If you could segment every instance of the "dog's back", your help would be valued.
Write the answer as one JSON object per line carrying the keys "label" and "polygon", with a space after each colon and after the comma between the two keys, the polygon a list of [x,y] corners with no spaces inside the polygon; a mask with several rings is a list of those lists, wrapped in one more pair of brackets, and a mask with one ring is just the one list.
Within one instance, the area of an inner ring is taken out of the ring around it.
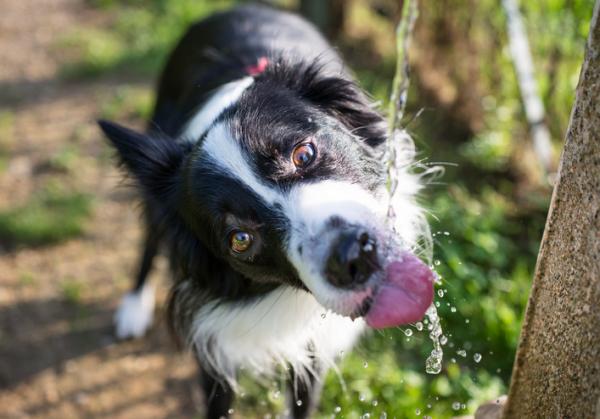
{"label": "dog's back", "polygon": [[296,61],[313,62],[316,58],[324,66],[323,71],[329,68],[332,73],[339,74],[343,71],[341,60],[335,51],[313,25],[293,14],[272,9],[264,6],[248,5],[217,14],[199,22],[190,28],[171,54],[161,76],[158,88],[158,95],[150,129],[156,129],[172,137],[177,137],[190,116],[216,89],[233,80],[237,80],[260,70],[266,57],[292,57]]}

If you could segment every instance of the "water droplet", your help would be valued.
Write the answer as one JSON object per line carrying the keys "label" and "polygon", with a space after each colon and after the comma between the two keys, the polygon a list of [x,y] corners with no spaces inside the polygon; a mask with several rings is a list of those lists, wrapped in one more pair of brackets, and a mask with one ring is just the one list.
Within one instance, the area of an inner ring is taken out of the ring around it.
{"label": "water droplet", "polygon": [[482,355],[478,353],[475,353],[473,357],[474,361],[477,363],[479,363],[481,361],[482,357]]}
{"label": "water droplet", "polygon": [[435,302],[436,307],[440,307],[440,302],[438,301]]}
{"label": "water droplet", "polygon": [[499,367],[497,370],[496,368],[496,373],[499,373],[497,374],[501,373],[501,369]]}
{"label": "water droplet", "polygon": [[378,405],[378,401],[377,400],[373,400],[372,403],[373,406],[377,406]]}
{"label": "water droplet", "polygon": [[228,415],[229,413],[230,415],[234,413],[234,409],[232,408],[231,407],[228,411]]}
{"label": "water droplet", "polygon": [[416,409],[415,412],[416,415],[420,415],[421,412],[420,409]]}
{"label": "water droplet", "polygon": [[380,414],[380,418],[378,419],[387,419],[387,413],[385,412],[383,412]]}
{"label": "water droplet", "polygon": [[281,393],[280,392],[278,389],[277,392],[276,390],[273,394],[273,398],[275,399],[278,399],[279,398]]}
{"label": "water droplet", "polygon": [[413,333],[412,329],[405,329],[404,331],[405,335],[410,337],[411,335],[412,337]]}
{"label": "water droplet", "polygon": [[325,312],[321,314],[321,318],[324,319],[326,318],[326,313]]}
{"label": "water droplet", "polygon": [[459,349],[461,350],[457,350],[457,354],[463,357],[466,357],[467,356],[467,352],[463,349]]}
{"label": "water droplet", "polygon": [[359,401],[363,402],[365,401],[365,397],[364,394],[360,394],[359,397]]}
{"label": "water droplet", "polygon": [[454,313],[457,311],[456,307],[452,306],[450,309],[451,312]]}
{"label": "water droplet", "polygon": [[336,413],[340,413],[342,409],[341,408],[340,406],[336,406],[334,409],[335,414]]}
{"label": "water droplet", "polygon": [[427,408],[430,409],[432,408],[432,405],[431,404],[427,404]]}
{"label": "water droplet", "polygon": [[462,410],[466,409],[466,404],[461,404],[461,409],[464,409]]}
{"label": "water droplet", "polygon": [[460,410],[461,406],[461,403],[459,402],[453,402],[452,405],[452,409],[455,410]]}
{"label": "water droplet", "polygon": [[366,368],[368,367],[368,363],[366,360],[363,364],[363,367]]}
{"label": "water droplet", "polygon": [[439,289],[438,288],[437,293],[440,298],[443,298],[444,296],[444,291],[443,289]]}
{"label": "water droplet", "polygon": [[449,236],[451,234],[447,231],[446,231],[442,233],[446,236]]}
{"label": "water droplet", "polygon": [[370,418],[370,414],[369,413],[365,413],[362,417],[364,419],[368,419]]}
{"label": "water droplet", "polygon": [[430,323],[431,328],[427,327],[430,331],[429,336],[433,344],[433,348],[430,355],[426,360],[426,367],[425,369],[428,374],[440,374],[442,367],[443,351],[439,340],[442,335],[442,331],[439,318],[435,306],[430,306],[426,312],[426,315]]}
{"label": "water droplet", "polygon": [[415,326],[418,331],[422,331],[423,329],[423,323],[421,322],[417,322],[415,325]]}
{"label": "water droplet", "polygon": [[296,403],[297,406],[302,406],[303,403],[302,400],[297,400]]}
{"label": "water droplet", "polygon": [[468,324],[470,323],[470,319],[465,319],[465,323]]}
{"label": "water droplet", "polygon": [[441,263],[441,261],[439,260],[435,260],[434,263],[435,266],[439,266]]}
{"label": "water droplet", "polygon": [[446,344],[448,340],[448,338],[444,335],[443,334],[440,338],[440,341],[441,345],[446,345]]}
{"label": "water droplet", "polygon": [[455,358],[451,358],[451,362],[454,363],[456,363],[456,359]]}

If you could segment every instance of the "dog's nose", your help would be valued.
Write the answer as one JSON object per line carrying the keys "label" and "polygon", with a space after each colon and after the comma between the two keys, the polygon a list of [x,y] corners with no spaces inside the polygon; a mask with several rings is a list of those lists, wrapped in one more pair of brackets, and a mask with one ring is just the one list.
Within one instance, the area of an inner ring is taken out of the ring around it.
{"label": "dog's nose", "polygon": [[327,261],[325,269],[326,276],[330,283],[338,287],[351,287],[366,282],[374,271],[379,268],[377,257],[376,241],[365,230],[350,230],[342,232],[332,246],[331,252]]}

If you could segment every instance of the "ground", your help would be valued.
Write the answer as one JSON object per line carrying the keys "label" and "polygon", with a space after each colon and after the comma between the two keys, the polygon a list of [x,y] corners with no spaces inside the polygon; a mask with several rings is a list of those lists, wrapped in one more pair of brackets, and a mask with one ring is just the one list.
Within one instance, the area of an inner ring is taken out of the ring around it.
{"label": "ground", "polygon": [[[0,209],[17,206],[29,199],[49,182],[60,183],[62,188],[91,192],[94,196],[93,214],[86,224],[83,236],[57,245],[34,248],[0,249],[0,418],[138,417],[155,418],[193,416],[202,405],[195,382],[195,365],[190,356],[177,351],[169,339],[164,322],[159,322],[143,340],[116,342],[112,331],[112,315],[135,269],[140,231],[134,196],[112,164],[95,123],[102,98],[119,87],[121,82],[113,79],[70,82],[59,76],[62,58],[56,51],[55,44],[67,29],[76,25],[101,25],[103,17],[76,0],[20,0],[3,2],[0,18],[0,50],[3,54],[0,69],[0,110],[11,118],[10,133],[10,153],[0,174]],[[80,156],[66,174],[52,168],[47,162],[74,146]],[[161,301],[165,298],[164,281],[165,263],[162,259],[152,278],[159,285]]]}

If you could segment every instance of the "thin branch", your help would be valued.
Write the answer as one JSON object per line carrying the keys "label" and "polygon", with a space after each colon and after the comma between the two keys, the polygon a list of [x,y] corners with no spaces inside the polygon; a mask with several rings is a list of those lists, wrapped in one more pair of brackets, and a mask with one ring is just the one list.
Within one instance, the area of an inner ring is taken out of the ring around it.
{"label": "thin branch", "polygon": [[506,14],[508,30],[509,45],[513,63],[515,68],[524,108],[531,135],[536,156],[542,169],[546,175],[552,170],[553,155],[549,131],[545,122],[545,111],[543,103],[538,93],[534,73],[534,66],[527,36],[516,0],[501,0]]}
{"label": "thin branch", "polygon": [[[397,180],[394,172],[396,168],[396,133],[402,131],[401,122],[405,110],[410,79],[409,62],[408,54],[413,28],[418,15],[418,0],[404,0],[402,6],[402,14],[396,30],[396,46],[397,50],[396,67],[396,71],[394,76],[388,114],[389,112],[389,134],[386,151],[387,161],[387,188],[390,199],[390,203],[397,186]],[[389,218],[393,218],[390,205],[389,211]]]}

